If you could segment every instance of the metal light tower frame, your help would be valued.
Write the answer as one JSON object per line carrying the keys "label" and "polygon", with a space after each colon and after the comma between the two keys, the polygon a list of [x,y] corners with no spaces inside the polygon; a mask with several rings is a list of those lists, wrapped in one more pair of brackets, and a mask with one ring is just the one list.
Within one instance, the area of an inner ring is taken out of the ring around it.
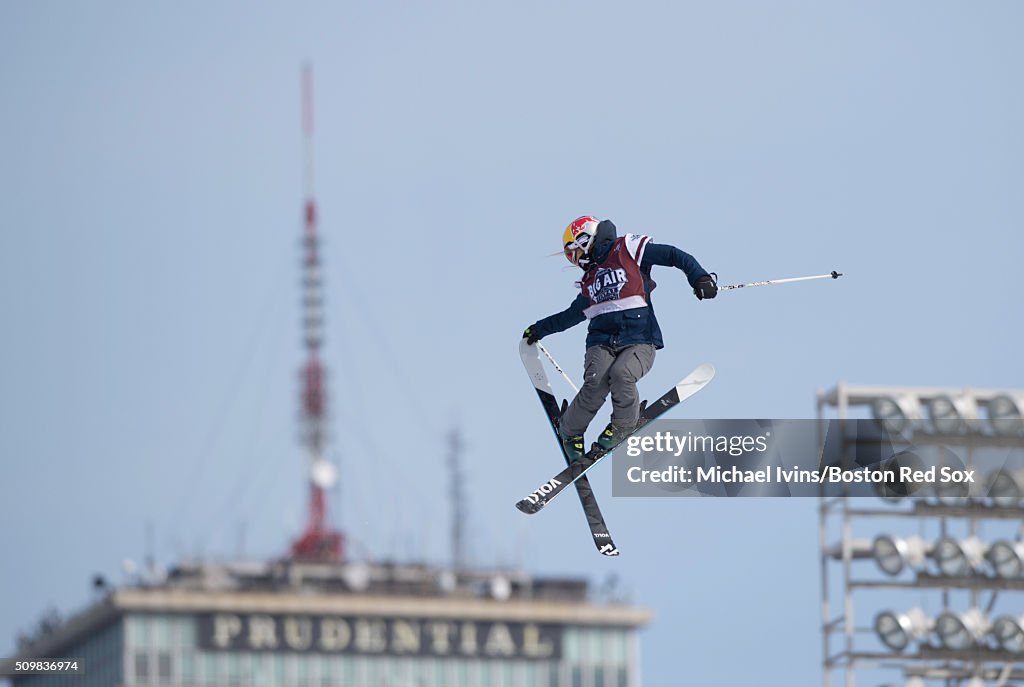
{"label": "metal light tower frame", "polygon": [[[920,528],[931,522],[944,538],[950,526],[966,527],[970,535],[977,534],[979,524],[987,520],[1024,520],[1024,498],[1011,505],[996,503],[984,492],[972,493],[971,498],[951,503],[927,501],[917,496],[901,507],[845,496],[822,496],[819,502],[819,533],[824,687],[832,687],[835,675],[840,673],[844,687],[855,687],[858,670],[885,669],[901,671],[907,686],[924,687],[930,684],[971,687],[1007,685],[1009,680],[1024,681],[1024,654],[977,644],[969,649],[955,650],[923,641],[915,651],[865,649],[862,636],[873,631],[858,624],[855,607],[871,590],[903,590],[916,593],[914,598],[938,593],[943,613],[964,610],[951,607],[951,595],[966,592],[971,610],[982,607],[981,594],[991,594],[986,613],[991,613],[1000,592],[1024,592],[1024,576],[1008,579],[978,574],[949,576],[918,572],[910,579],[875,579],[859,574],[857,560],[874,558],[873,541],[854,537],[854,525],[874,519],[918,519]],[[989,408],[989,429],[938,434],[934,417],[926,424],[922,413],[910,418],[906,437],[917,447],[955,446],[966,451],[969,467],[977,450],[994,448],[1024,451],[1024,428],[998,432],[991,430],[994,403],[1015,398],[1018,419],[1024,407],[1024,395],[1021,391],[841,385],[817,395],[817,413],[823,443],[825,422],[838,419],[842,427],[844,455],[849,456],[847,430],[851,407],[870,406],[878,419],[877,404],[895,399],[914,399],[913,409],[934,408],[937,399],[956,399],[959,407],[970,407],[979,426],[978,408]],[[833,595],[830,571],[839,565],[839,599]],[[1024,594],[1013,595],[1015,617],[1024,612]]]}

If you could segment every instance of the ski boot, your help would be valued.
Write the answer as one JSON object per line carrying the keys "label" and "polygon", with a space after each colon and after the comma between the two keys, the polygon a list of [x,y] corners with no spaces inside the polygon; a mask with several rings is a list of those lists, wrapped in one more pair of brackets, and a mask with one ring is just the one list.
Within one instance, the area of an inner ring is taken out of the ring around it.
{"label": "ski boot", "polygon": [[570,463],[580,459],[585,455],[585,445],[583,435],[569,436],[559,433],[561,439],[562,447],[568,460]]}
{"label": "ski boot", "polygon": [[609,451],[616,447],[627,436],[632,433],[633,428],[619,427],[610,422],[606,428],[602,431],[597,440],[596,445],[604,451]]}

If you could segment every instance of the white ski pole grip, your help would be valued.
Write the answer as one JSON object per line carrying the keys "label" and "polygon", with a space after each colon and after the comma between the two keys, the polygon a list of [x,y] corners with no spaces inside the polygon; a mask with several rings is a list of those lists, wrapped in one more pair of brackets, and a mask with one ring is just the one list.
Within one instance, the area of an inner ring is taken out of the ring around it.
{"label": "white ski pole grip", "polygon": [[780,284],[801,281],[824,279],[837,279],[844,275],[834,270],[827,274],[799,277],[760,281],[758,282],[734,284],[730,285],[718,285],[718,291],[731,290],[749,287],[763,286]]}

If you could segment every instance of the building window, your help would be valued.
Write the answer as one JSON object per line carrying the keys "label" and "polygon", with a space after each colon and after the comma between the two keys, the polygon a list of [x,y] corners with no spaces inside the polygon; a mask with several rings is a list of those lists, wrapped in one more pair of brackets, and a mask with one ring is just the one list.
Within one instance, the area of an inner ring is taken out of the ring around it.
{"label": "building window", "polygon": [[215,683],[219,680],[219,676],[217,672],[217,664],[216,657],[208,654],[202,656],[202,674],[203,680],[207,683]]}
{"label": "building window", "polygon": [[465,685],[470,684],[468,661],[461,661],[455,664],[456,684]]}
{"label": "building window", "polygon": [[480,663],[480,681],[481,685],[485,685],[490,687],[494,685],[496,681],[492,674],[498,672],[492,670],[493,664],[487,660]]}
{"label": "building window", "polygon": [[195,657],[193,653],[187,650],[182,656],[181,661],[181,680],[185,683],[190,683],[194,681],[195,677]]}
{"label": "building window", "polygon": [[541,674],[536,663],[527,662],[521,665],[520,679],[521,681],[517,684],[532,687],[540,684],[540,676]]}
{"label": "building window", "polygon": [[193,647],[197,645],[196,630],[196,625],[198,621],[193,617],[181,618],[180,633],[179,640],[182,646]]}
{"label": "building window", "polygon": [[135,681],[138,682],[145,683],[149,681],[149,660],[148,653],[144,651],[136,651],[134,657],[134,667]]}
{"label": "building window", "polygon": [[627,662],[629,653],[629,636],[626,632],[618,631],[613,631],[610,635],[610,640],[611,644],[609,654],[609,659],[616,663],[623,663]]}
{"label": "building window", "polygon": [[581,630],[577,629],[567,629],[564,634],[563,639],[563,659],[567,661],[576,661],[580,660],[581,656],[580,638]]}
{"label": "building window", "polygon": [[154,616],[151,620],[151,630],[150,641],[156,646],[160,648],[167,648],[170,644],[170,631],[169,624],[171,621],[169,618],[161,616]]}
{"label": "building window", "polygon": [[579,665],[572,668],[572,682],[571,680],[572,687],[583,687],[583,678],[582,669]]}
{"label": "building window", "polygon": [[589,662],[598,661],[603,659],[602,646],[603,632],[598,629],[588,629],[581,632],[581,658]]}
{"label": "building window", "polygon": [[618,669],[618,676],[617,687],[629,687],[628,670],[624,667]]}
{"label": "building window", "polygon": [[346,686],[356,684],[356,659],[349,657],[345,657],[341,659],[342,661],[342,675],[343,677],[342,684]]}
{"label": "building window", "polygon": [[272,656],[265,654],[245,654],[246,659],[243,669],[245,673],[246,684],[253,685],[272,685]]}
{"label": "building window", "polygon": [[162,651],[157,654],[157,675],[161,683],[169,682],[172,675],[172,661],[170,653]]}
{"label": "building window", "polygon": [[560,676],[560,667],[558,663],[551,663],[549,671],[549,676],[548,687],[558,687],[561,685]]}
{"label": "building window", "polygon": [[322,656],[320,661],[321,665],[321,684],[325,687],[330,687],[341,682],[341,665],[336,657],[326,656]]}
{"label": "building window", "polygon": [[147,642],[147,636],[144,617],[135,615],[128,617],[125,621],[127,628],[127,634],[128,642],[135,648],[141,648],[145,646]]}
{"label": "building window", "polygon": [[454,677],[454,672],[452,669],[452,661],[438,659],[435,663],[435,671],[433,684],[440,686],[452,684]]}
{"label": "building window", "polygon": [[227,656],[227,668],[226,673],[227,681],[231,684],[239,684],[241,681],[240,666],[240,660],[238,654],[232,653]]}
{"label": "building window", "polygon": [[278,685],[283,685],[286,681],[286,672],[285,663],[283,657],[279,655],[275,655],[273,658],[273,669],[274,683]]}

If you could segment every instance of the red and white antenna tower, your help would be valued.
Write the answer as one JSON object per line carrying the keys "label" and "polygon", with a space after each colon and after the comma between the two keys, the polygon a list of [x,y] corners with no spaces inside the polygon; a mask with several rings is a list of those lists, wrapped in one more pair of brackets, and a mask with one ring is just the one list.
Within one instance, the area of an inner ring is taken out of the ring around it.
{"label": "red and white antenna tower", "polygon": [[305,222],[303,242],[303,270],[304,342],[308,354],[307,361],[301,372],[302,386],[302,441],[308,450],[310,459],[309,507],[308,520],[304,533],[291,544],[291,558],[298,560],[329,562],[340,562],[343,557],[343,537],[341,532],[331,529],[327,517],[327,490],[335,483],[337,476],[335,467],[324,455],[326,432],[326,402],[325,371],[320,359],[320,349],[323,337],[323,303],[318,240],[316,231],[317,217],[313,183],[313,108],[312,69],[308,64],[303,67],[302,93],[303,99]]}

